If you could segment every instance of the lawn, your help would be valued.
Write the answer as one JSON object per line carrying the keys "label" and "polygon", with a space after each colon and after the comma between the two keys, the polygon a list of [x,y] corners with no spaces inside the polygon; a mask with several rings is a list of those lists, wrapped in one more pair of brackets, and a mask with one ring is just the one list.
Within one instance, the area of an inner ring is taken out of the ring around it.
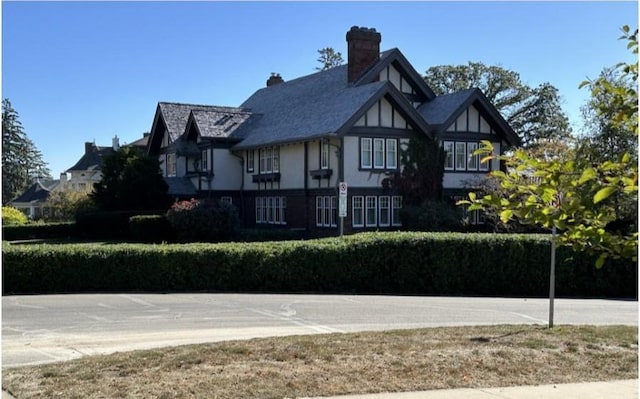
{"label": "lawn", "polygon": [[530,325],[454,327],[394,331],[283,337],[184,346],[90,357],[63,363],[3,370],[2,386],[18,398],[206,398],[275,398],[439,389],[469,387],[489,387],[629,379],[638,378],[638,352],[637,327],[623,326],[558,326],[553,329]]}

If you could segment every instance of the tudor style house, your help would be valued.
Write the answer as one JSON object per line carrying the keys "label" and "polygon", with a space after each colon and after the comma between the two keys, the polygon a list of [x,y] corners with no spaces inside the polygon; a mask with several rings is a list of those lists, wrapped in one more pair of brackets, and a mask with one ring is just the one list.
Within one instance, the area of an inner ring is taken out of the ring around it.
{"label": "tudor style house", "polygon": [[480,178],[490,170],[500,167],[499,163],[484,164],[473,154],[482,139],[492,141],[497,152],[519,143],[519,138],[495,108],[478,88],[437,97],[400,51],[395,48],[380,53],[381,35],[373,29],[353,27],[347,32],[348,56],[347,64],[285,82],[279,74],[272,74],[265,87],[257,91],[238,107],[228,107],[160,102],[157,107],[147,147],[149,154],[159,157],[163,174],[170,184],[170,193],[176,198],[204,197],[228,201],[237,206],[245,226],[270,225],[303,230],[315,235],[337,235],[341,224],[338,216],[339,182],[347,184],[347,214],[342,223],[345,232],[396,229],[401,225],[399,214],[403,204],[402,196],[382,183],[390,174],[402,169],[400,154],[411,138],[439,140],[445,152],[443,190],[446,197],[465,195],[464,182]]}

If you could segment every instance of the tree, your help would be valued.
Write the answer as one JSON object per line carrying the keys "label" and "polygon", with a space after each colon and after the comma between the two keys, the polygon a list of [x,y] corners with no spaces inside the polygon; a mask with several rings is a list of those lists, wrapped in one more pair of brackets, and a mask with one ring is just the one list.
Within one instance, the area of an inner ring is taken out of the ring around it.
{"label": "tree", "polygon": [[159,162],[157,158],[143,154],[137,149],[133,147],[122,147],[121,149],[112,153],[104,158],[101,181],[94,184],[94,191],[89,195],[98,208],[106,211],[129,210],[163,210],[168,208],[170,201],[167,195],[168,186],[160,174]]}
{"label": "tree", "polygon": [[323,66],[314,68],[319,71],[324,71],[343,64],[344,61],[340,52],[336,52],[333,48],[329,47],[318,50],[319,56],[320,57],[316,60]]}
{"label": "tree", "polygon": [[64,192],[66,191],[56,191],[51,192],[44,206],[50,210],[50,215],[46,218],[47,220],[62,221],[68,221],[73,220],[79,210],[85,209],[91,206],[91,200],[88,192],[80,191]]}
{"label": "tree", "polygon": [[434,66],[428,69],[424,78],[427,84],[439,95],[448,94],[475,87],[480,88],[514,130],[521,138],[523,147],[534,147],[540,143],[554,138],[561,139],[570,137],[571,131],[568,118],[560,106],[560,98],[557,89],[548,82],[542,83],[538,87],[532,88],[522,82],[518,73],[496,66],[487,66],[480,62],[470,62],[466,65],[446,65]]}
{"label": "tree", "polygon": [[3,99],[2,106],[2,203],[6,204],[19,195],[36,179],[51,179],[50,171],[43,159],[42,154],[28,137],[23,128],[17,112],[13,109],[9,99]]}

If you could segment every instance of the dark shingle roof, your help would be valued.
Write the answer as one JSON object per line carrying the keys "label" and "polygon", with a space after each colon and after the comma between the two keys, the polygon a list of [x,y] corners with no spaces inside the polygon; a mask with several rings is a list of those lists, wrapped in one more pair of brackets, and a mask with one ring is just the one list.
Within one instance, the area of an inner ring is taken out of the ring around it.
{"label": "dark shingle roof", "polygon": [[421,105],[417,110],[430,125],[441,125],[447,122],[448,119],[461,108],[470,97],[476,89],[470,89],[450,94],[437,96],[432,100]]}
{"label": "dark shingle roof", "polygon": [[32,185],[23,193],[11,202],[18,203],[26,203],[36,201],[46,201],[50,194],[50,190],[38,181]]}
{"label": "dark shingle roof", "polygon": [[93,144],[91,150],[85,152],[85,153],[75,165],[70,168],[66,170],[66,172],[86,170],[101,170],[103,162],[103,158],[107,155],[113,152],[113,147],[99,147]]}
{"label": "dark shingle roof", "polygon": [[231,136],[252,114],[239,108],[221,107],[216,107],[209,109],[195,109],[191,111],[194,120],[202,137],[217,138],[222,138]]}
{"label": "dark shingle roof", "polygon": [[386,82],[376,82],[355,87],[347,84],[347,66],[345,65],[258,90],[240,106],[258,115],[246,126],[251,128],[240,129],[232,136],[245,139],[234,148],[239,149],[257,147],[269,144],[300,141],[335,133],[380,90],[385,86]]}
{"label": "dark shingle roof", "polygon": [[244,110],[233,107],[228,107],[188,104],[161,102],[157,105],[159,105],[165,124],[166,124],[171,141],[177,140],[184,132],[191,112],[193,111],[200,114],[202,121],[205,126],[209,125],[208,119],[215,119],[215,115],[221,115],[221,117],[226,114],[245,113]]}
{"label": "dark shingle roof", "polygon": [[171,196],[188,197],[196,197],[196,190],[189,178],[183,177],[163,177],[168,186],[167,194]]}

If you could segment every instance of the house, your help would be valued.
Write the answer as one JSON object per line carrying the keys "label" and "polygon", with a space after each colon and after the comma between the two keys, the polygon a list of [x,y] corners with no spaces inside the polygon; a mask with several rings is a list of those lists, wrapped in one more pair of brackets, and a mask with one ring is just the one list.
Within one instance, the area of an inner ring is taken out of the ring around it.
{"label": "house", "polygon": [[236,204],[245,226],[269,225],[304,230],[314,235],[336,235],[339,231],[352,232],[371,230],[397,229],[401,224],[399,216],[403,203],[402,196],[384,184],[389,175],[402,169],[400,154],[411,138],[439,141],[445,150],[444,196],[452,197],[466,194],[463,182],[484,176],[489,170],[501,167],[497,161],[487,164],[472,155],[481,140],[491,140],[497,152],[519,143],[519,138],[479,88],[437,97],[397,47],[380,53],[381,35],[374,29],[352,27],[346,34],[348,49],[347,64],[285,82],[279,74],[272,74],[264,88],[258,90],[238,107],[229,107],[161,102],[157,106],[147,147],[149,154],[159,157],[163,175],[182,189],[171,192],[177,198],[187,198],[194,195],[224,200]]}
{"label": "house", "polygon": [[45,206],[51,192],[59,188],[59,181],[42,182],[38,180],[31,185],[26,191],[9,203],[9,205],[21,211],[31,219],[39,219],[48,215],[49,210]]}

